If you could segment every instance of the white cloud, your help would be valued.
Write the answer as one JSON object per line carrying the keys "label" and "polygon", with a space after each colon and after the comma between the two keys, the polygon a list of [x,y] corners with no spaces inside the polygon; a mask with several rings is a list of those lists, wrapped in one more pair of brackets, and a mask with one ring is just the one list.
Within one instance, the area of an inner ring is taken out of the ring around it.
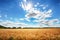
{"label": "white cloud", "polygon": [[46,7],[43,7],[43,9],[46,9]]}
{"label": "white cloud", "polygon": [[49,27],[50,26],[54,25],[56,24],[54,23],[59,24],[60,21],[57,19],[53,19],[49,21],[48,22]]}
{"label": "white cloud", "polygon": [[49,6],[47,5],[42,4],[38,6],[41,7],[42,7],[43,10],[47,8]]}
{"label": "white cloud", "polygon": [[45,6],[41,4],[40,6]]}
{"label": "white cloud", "polygon": [[[30,18],[34,18],[36,19],[32,22],[36,22],[39,23],[39,26],[53,26],[55,24],[53,23],[60,24],[58,23],[60,20],[58,19],[52,19],[48,20],[45,18],[49,18],[52,17],[52,11],[53,13],[52,9],[45,10],[48,6],[49,5],[45,5],[38,3],[34,5],[30,2],[26,2],[28,1],[24,2],[21,2],[21,6],[23,9],[23,10],[27,11],[27,12],[24,19],[30,22],[31,22],[30,19]],[[38,9],[37,10],[37,6],[43,7],[41,8],[45,11],[42,11]]]}
{"label": "white cloud", "polygon": [[25,2],[28,0],[23,0]]}
{"label": "white cloud", "polygon": [[31,11],[29,10],[33,8],[32,3],[28,2],[30,3],[23,2],[22,1],[20,5],[24,10],[29,11]]}
{"label": "white cloud", "polygon": [[60,24],[54,24],[56,25],[51,25],[54,27],[60,27]]}
{"label": "white cloud", "polygon": [[27,20],[28,22],[32,22],[28,19],[30,18],[25,18],[25,20]]}
{"label": "white cloud", "polygon": [[33,6],[36,7],[40,5],[40,3],[38,2]]}
{"label": "white cloud", "polygon": [[50,8],[48,11],[42,12],[38,10],[37,10],[32,11],[34,12],[28,13],[24,16],[27,18],[35,18],[40,20],[45,19],[51,17],[52,13],[51,15],[52,11]]}
{"label": "white cloud", "polygon": [[27,24],[19,22],[15,22],[7,20],[3,21],[0,21],[0,25],[2,25],[6,27],[26,27],[27,25]]}
{"label": "white cloud", "polygon": [[[31,3],[26,2],[25,4],[25,2],[21,2],[21,7],[22,7],[24,11],[25,9],[28,13],[25,15],[26,19],[28,19],[32,17],[33,18],[39,18],[40,16],[40,18],[43,17],[41,18],[46,17],[50,17],[50,15],[49,15],[52,10],[48,10],[47,14],[46,12],[39,11],[41,10],[36,9],[32,6],[35,6]],[[40,3],[35,4],[38,6],[39,4]],[[44,6],[44,5],[43,4],[43,6]],[[42,15],[43,16],[41,16],[41,15]]]}
{"label": "white cloud", "polygon": [[38,22],[40,26],[45,26],[43,27],[47,26],[46,27],[48,26],[51,27],[60,27],[55,25],[58,25],[60,22],[60,20],[59,19],[55,19],[49,20],[43,19],[45,20],[35,20],[32,22]]}
{"label": "white cloud", "polygon": [[19,20],[26,20],[24,18],[20,18]]}

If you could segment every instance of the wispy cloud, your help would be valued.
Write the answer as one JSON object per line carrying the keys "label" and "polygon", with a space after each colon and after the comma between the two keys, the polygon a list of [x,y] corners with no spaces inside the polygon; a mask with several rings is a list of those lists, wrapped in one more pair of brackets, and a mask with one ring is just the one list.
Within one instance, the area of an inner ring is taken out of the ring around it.
{"label": "wispy cloud", "polygon": [[[54,23],[59,24],[60,20],[58,19],[51,19],[49,20],[48,18],[52,17],[53,13],[53,10],[51,9],[45,10],[48,6],[49,5],[45,5],[37,3],[35,5],[30,2],[27,2],[27,0],[24,0],[24,3],[22,0],[21,5],[22,9],[26,11],[27,12],[25,16],[25,20],[28,19],[26,20],[30,22],[30,18],[34,18],[36,19],[32,22],[36,22],[39,23],[39,26],[54,26]],[[42,8],[44,11],[39,10],[37,7],[38,6],[42,7]]]}
{"label": "wispy cloud", "polygon": [[6,27],[24,27],[25,26],[26,28],[27,24],[19,22],[15,22],[8,20],[2,21],[4,20],[0,21],[0,25],[2,25]]}
{"label": "wispy cloud", "polygon": [[36,7],[40,5],[40,3],[38,2],[33,6]]}

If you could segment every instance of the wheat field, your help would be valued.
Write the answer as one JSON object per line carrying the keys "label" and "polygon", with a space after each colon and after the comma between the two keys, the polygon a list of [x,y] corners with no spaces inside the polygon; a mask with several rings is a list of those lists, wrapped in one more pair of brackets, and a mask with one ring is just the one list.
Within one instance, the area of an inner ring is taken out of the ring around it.
{"label": "wheat field", "polygon": [[60,29],[56,28],[52,29],[53,28],[49,29],[0,29],[0,40],[60,40]]}

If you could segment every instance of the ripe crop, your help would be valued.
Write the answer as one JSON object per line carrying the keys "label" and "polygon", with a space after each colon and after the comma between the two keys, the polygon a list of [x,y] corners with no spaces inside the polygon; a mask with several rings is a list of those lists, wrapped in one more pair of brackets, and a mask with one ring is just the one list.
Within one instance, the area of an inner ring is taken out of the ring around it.
{"label": "ripe crop", "polygon": [[56,28],[52,29],[0,29],[0,40],[60,40],[60,29]]}

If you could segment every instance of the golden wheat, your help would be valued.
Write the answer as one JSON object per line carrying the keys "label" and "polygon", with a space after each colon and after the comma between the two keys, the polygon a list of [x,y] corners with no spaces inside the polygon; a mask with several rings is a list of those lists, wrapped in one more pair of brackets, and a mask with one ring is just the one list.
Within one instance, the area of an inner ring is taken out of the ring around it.
{"label": "golden wheat", "polygon": [[54,28],[56,29],[0,29],[0,40],[60,40],[60,29],[58,29]]}

